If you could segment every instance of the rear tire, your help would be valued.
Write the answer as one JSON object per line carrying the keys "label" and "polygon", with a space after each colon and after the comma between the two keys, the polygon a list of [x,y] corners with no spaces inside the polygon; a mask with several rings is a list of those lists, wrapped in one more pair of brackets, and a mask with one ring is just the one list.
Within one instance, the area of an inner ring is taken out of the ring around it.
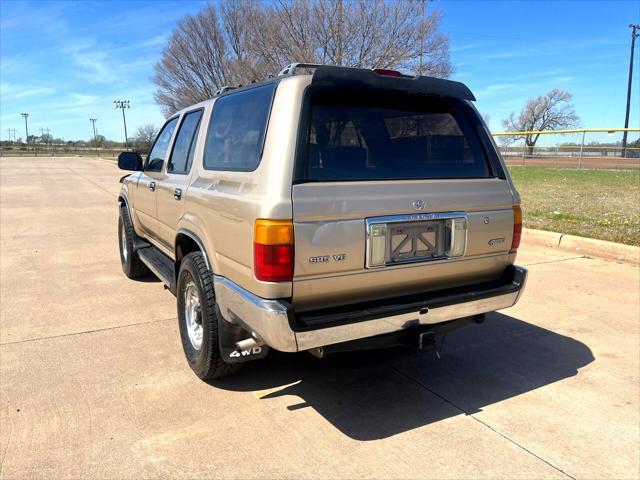
{"label": "rear tire", "polygon": [[206,266],[202,253],[194,252],[185,256],[181,263],[177,284],[177,303],[179,327],[184,353],[190,367],[198,377],[204,380],[218,378],[230,375],[237,372],[243,365],[236,363],[232,364],[224,362],[220,351],[218,333],[218,321],[213,280],[213,276]]}
{"label": "rear tire", "polygon": [[120,212],[118,224],[118,239],[121,263],[123,271],[128,278],[133,279],[139,278],[147,275],[150,273],[147,267],[136,255],[134,242],[135,232],[129,214],[127,207],[123,205],[120,208]]}

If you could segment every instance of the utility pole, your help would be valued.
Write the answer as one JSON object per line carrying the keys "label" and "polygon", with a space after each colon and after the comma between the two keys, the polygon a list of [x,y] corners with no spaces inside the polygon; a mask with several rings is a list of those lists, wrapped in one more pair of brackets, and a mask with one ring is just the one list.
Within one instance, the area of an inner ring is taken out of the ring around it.
{"label": "utility pole", "polygon": [[93,125],[94,141],[94,145],[97,149],[97,138],[95,122],[98,120],[95,118],[90,118],[89,120],[91,121]]}
{"label": "utility pole", "polygon": [[[634,54],[635,40],[640,34],[635,32],[640,29],[640,25],[636,24],[631,24],[628,26],[632,29],[631,36],[631,48],[629,68],[629,72],[627,96],[626,111],[624,129],[628,129],[630,110],[630,106],[632,87],[633,68]],[[627,131],[623,131],[622,148],[622,158],[626,157],[627,141]]]}
{"label": "utility pole", "polygon": [[27,121],[29,114],[30,113],[21,113],[25,120],[25,127],[26,135],[25,140],[28,145],[29,142],[28,125],[28,121]]}
{"label": "utility pole", "polygon": [[123,121],[124,125],[125,137],[125,149],[129,148],[128,147],[128,139],[126,123],[125,110],[126,108],[130,108],[130,102],[127,100],[114,100],[114,104],[116,109],[122,109]]}
{"label": "utility pole", "polygon": [[419,66],[418,75],[421,76],[423,75],[423,64],[424,48],[425,26],[425,18],[426,4],[426,0],[421,0],[421,11],[420,34],[420,43],[419,62]]}
{"label": "utility pole", "polygon": [[41,141],[45,134],[45,131],[48,136],[50,131],[48,128],[40,128],[41,134]]}
{"label": "utility pole", "polygon": [[343,0],[338,0],[337,8],[338,12],[338,18],[337,46],[336,65],[341,66],[343,62]]}

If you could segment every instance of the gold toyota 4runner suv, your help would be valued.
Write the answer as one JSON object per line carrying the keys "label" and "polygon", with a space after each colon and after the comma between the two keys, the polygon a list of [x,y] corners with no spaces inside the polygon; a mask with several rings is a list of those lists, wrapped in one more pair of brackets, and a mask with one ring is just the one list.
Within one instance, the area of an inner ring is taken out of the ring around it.
{"label": "gold toyota 4runner suv", "polygon": [[275,78],[236,89],[225,87],[212,99],[179,111],[165,122],[146,160],[134,152],[123,152],[118,159],[119,167],[134,172],[122,179],[118,233],[123,272],[132,279],[153,271],[177,297],[177,312],[182,343],[190,367],[201,378],[214,378],[236,372],[243,362],[263,357],[270,348],[285,352],[309,351],[322,358],[328,352],[395,345],[433,348],[435,335],[484,318],[482,314],[515,305],[524,288],[527,270],[514,264],[521,233],[520,198],[488,131],[472,103],[474,96],[463,83],[427,77],[410,77],[391,70],[372,70],[292,63]]}

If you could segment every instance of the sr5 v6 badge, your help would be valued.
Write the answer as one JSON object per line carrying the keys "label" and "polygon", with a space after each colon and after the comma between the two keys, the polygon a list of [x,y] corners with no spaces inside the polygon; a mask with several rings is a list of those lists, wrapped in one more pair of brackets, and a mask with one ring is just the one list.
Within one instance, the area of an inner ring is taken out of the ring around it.
{"label": "sr5 v6 badge", "polygon": [[330,261],[333,256],[333,261],[342,261],[346,259],[346,254],[342,253],[340,254],[335,254],[331,256],[327,255],[309,257],[309,262],[312,263],[325,263]]}

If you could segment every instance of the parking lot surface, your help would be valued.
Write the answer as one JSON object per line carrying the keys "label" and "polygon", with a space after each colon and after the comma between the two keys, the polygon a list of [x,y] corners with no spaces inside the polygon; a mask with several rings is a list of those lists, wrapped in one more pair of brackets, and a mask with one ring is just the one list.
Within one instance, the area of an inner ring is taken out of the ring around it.
{"label": "parking lot surface", "polygon": [[241,375],[207,384],[194,377],[184,360],[179,337],[174,297],[156,280],[130,281],[120,271],[116,234],[118,178],[123,174],[113,163],[96,158],[0,158],[0,277],[1,311],[0,336],[0,464],[2,478],[206,478],[217,477],[240,478],[638,478],[640,461],[639,446],[640,269],[629,265],[588,258],[538,247],[522,247],[517,261],[531,270],[526,291],[518,306],[489,316],[484,324],[471,326],[447,335],[441,360],[426,352],[391,350],[345,354],[319,360],[308,354],[271,354],[265,360],[246,365]]}

